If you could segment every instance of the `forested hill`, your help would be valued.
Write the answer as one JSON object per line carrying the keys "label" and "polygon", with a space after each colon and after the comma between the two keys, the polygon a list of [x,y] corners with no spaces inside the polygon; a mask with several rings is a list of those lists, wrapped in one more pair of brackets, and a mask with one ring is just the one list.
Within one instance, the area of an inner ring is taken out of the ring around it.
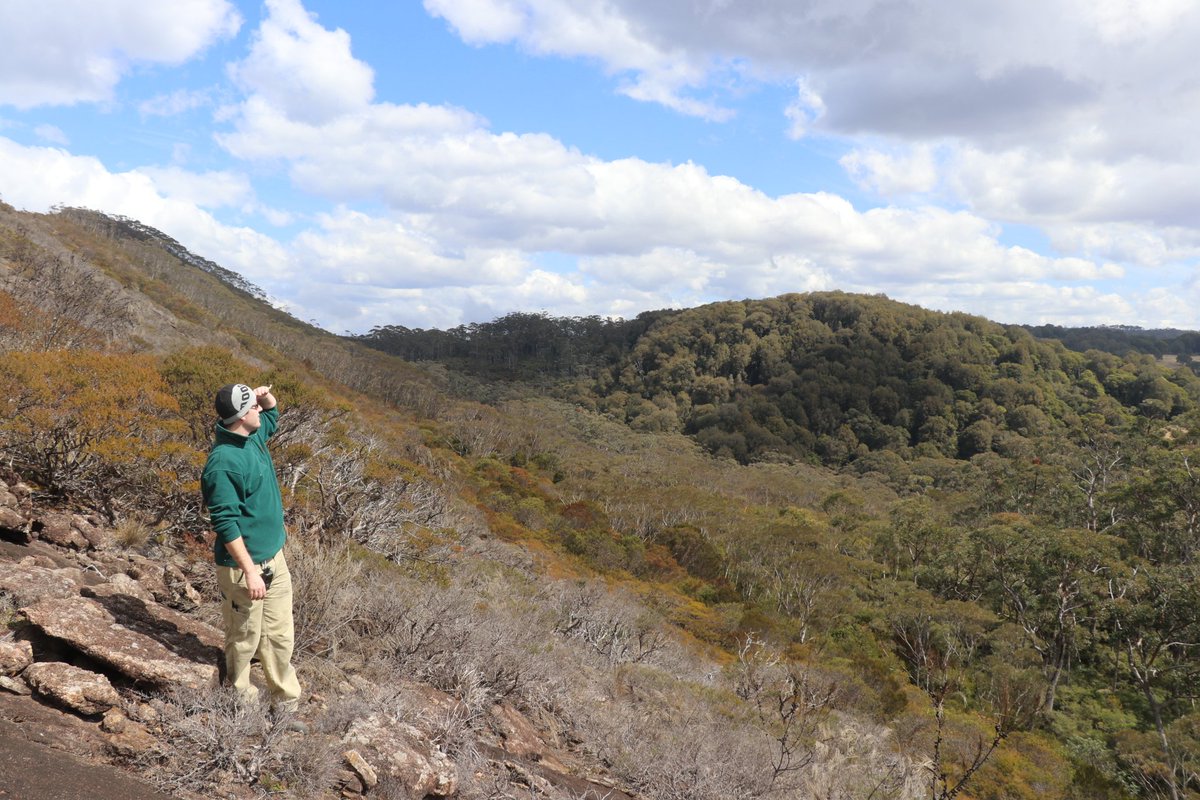
{"label": "forested hill", "polygon": [[1190,369],[1163,370],[1151,355],[1071,351],[1058,341],[1039,339],[1023,327],[1002,325],[961,313],[937,313],[877,296],[817,293],[712,304],[684,311],[654,312],[626,322],[595,318],[564,320],[525,314],[444,332],[382,328],[362,338],[368,344],[410,358],[426,358],[495,375],[526,379],[537,373],[558,379],[559,391],[585,406],[602,410],[640,430],[687,432],[713,452],[746,461],[797,457],[840,466],[874,453],[889,452],[904,461],[923,456],[968,458],[991,450],[1012,456],[1033,446],[1040,437],[1082,435],[1091,414],[1117,425],[1143,417],[1168,420],[1196,408],[1200,382]]}
{"label": "forested hill", "polygon": [[1091,326],[1070,328],[1053,325],[1025,326],[1035,337],[1060,340],[1068,348],[1082,352],[1093,349],[1118,354],[1124,354],[1130,351],[1160,356],[1173,355],[1190,357],[1200,354],[1200,332],[1176,329],[1145,329],[1134,326]]}

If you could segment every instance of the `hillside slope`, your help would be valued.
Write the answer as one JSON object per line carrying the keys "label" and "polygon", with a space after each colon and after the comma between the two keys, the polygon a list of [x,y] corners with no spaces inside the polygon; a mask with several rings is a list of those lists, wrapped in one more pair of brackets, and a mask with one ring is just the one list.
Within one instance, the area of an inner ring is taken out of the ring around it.
{"label": "hillside slope", "polygon": [[[493,381],[434,364],[415,365],[320,331],[267,306],[255,292],[137,225],[71,209],[43,217],[1,210],[0,384],[11,401],[0,418],[7,486],[28,486],[28,505],[0,503],[0,531],[10,563],[61,571],[69,607],[94,599],[93,566],[116,595],[134,596],[168,563],[182,575],[157,590],[199,624],[214,621],[215,599],[195,481],[209,433],[211,388],[234,378],[273,384],[284,408],[273,451],[285,497],[298,599],[299,666],[315,736],[288,739],[258,716],[229,714],[222,692],[169,693],[121,675],[55,641],[45,610],[3,587],[9,642],[29,642],[43,674],[70,664],[109,677],[124,715],[160,738],[154,759],[106,750],[182,797],[237,796],[454,795],[466,798],[628,796],[647,798],[1126,798],[1200,794],[1194,701],[1200,637],[1194,386],[1187,373],[1162,371],[1150,360],[1073,354],[992,322],[849,295],[797,295],[647,316],[628,329],[594,321],[578,326],[574,353],[590,353],[585,372],[554,368],[536,384]],[[446,778],[419,786],[388,757],[387,730],[396,731]],[[78,527],[38,525],[37,519],[76,513],[109,536],[100,549]],[[74,277],[45,291],[35,276],[59,261]],[[356,747],[380,782],[373,789],[343,754]],[[510,336],[496,338],[477,355],[522,353]],[[530,356],[552,365],[563,353],[534,338]],[[925,437],[932,419],[943,419],[945,440]],[[19,702],[57,705],[47,689]]]}

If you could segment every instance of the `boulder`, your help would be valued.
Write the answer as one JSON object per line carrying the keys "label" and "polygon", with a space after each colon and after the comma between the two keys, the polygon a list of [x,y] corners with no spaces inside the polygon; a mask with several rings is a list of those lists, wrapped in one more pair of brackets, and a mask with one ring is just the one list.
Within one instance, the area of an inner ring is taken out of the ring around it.
{"label": "boulder", "polygon": [[173,596],[166,583],[164,565],[139,555],[133,555],[132,560],[132,565],[126,570],[129,575],[136,580],[151,593],[158,602],[166,604]]}
{"label": "boulder", "polygon": [[78,550],[84,550],[88,548],[89,544],[88,540],[74,528],[71,515],[55,512],[49,512],[42,515],[34,521],[33,528],[39,539],[60,547]]}
{"label": "boulder", "polygon": [[126,595],[140,600],[150,605],[155,602],[153,595],[138,582],[126,574],[122,573],[116,573],[110,577],[108,581],[94,586],[85,587],[80,591],[83,596],[96,598],[105,597],[111,597],[115,595]]}
{"label": "boulder", "polygon": [[7,489],[7,487],[0,483],[0,506],[14,509],[19,507],[19,502],[17,497]]}
{"label": "boulder", "polygon": [[30,521],[23,515],[13,508],[7,505],[0,505],[0,535],[23,544],[29,543],[32,539]]}
{"label": "boulder", "polygon": [[67,664],[58,662],[40,662],[31,665],[26,669],[23,676],[28,684],[40,695],[48,697],[84,715],[98,714],[120,704],[120,697],[105,676]]}
{"label": "boulder", "polygon": [[170,597],[166,602],[173,607],[184,611],[194,609],[203,603],[203,598],[190,582],[181,569],[173,564],[167,564],[164,569],[163,578]]}
{"label": "boulder", "polygon": [[429,744],[418,730],[412,726],[381,714],[374,714],[357,720],[352,723],[342,741],[374,765],[374,772],[390,776],[402,784],[411,795],[417,797],[447,797],[457,793],[458,777],[454,763],[445,755]]}
{"label": "boulder", "polygon": [[105,597],[48,599],[19,610],[29,621],[48,635],[64,641],[81,652],[107,665],[133,681],[164,688],[180,684],[199,687],[213,685],[217,677],[217,663],[222,653],[223,635],[216,629],[159,606],[122,593]]}
{"label": "boulder", "polygon": [[[119,730],[110,731],[103,722],[100,728],[108,734],[107,739],[109,750],[122,758],[131,759],[161,749],[159,741],[142,725],[126,718],[119,726]],[[104,722],[108,721],[107,714]]]}
{"label": "boulder", "polygon": [[47,598],[64,598],[76,596],[78,592],[78,587],[74,580],[59,571],[36,565],[33,558],[26,558],[17,563],[0,563],[0,592],[10,595],[18,607],[31,604]]}
{"label": "boulder", "polygon": [[115,541],[111,530],[98,524],[94,519],[77,514],[72,516],[72,527],[87,541],[88,547],[94,550],[105,550],[111,548]]}
{"label": "boulder", "polygon": [[0,640],[0,675],[10,676],[19,674],[33,662],[32,645],[27,641],[8,640]]}

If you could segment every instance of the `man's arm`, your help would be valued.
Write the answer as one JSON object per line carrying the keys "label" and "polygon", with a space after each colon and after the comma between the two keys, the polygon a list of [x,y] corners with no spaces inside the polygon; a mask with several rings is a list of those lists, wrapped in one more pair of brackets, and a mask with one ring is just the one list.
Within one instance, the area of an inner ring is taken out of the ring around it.
{"label": "man's arm", "polygon": [[256,401],[262,410],[268,410],[274,408],[278,402],[271,392],[272,386],[267,385],[258,387],[253,390],[256,397]]}
{"label": "man's arm", "polygon": [[267,591],[266,586],[246,547],[242,536],[225,543],[225,547],[238,566],[244,573],[251,600],[257,600],[265,598]]}
{"label": "man's arm", "polygon": [[255,434],[263,440],[269,439],[274,433],[278,426],[278,419],[277,400],[271,392],[271,385],[257,387],[254,391],[256,399],[261,411],[266,412],[274,410],[275,414],[263,414],[261,418],[261,426]]}

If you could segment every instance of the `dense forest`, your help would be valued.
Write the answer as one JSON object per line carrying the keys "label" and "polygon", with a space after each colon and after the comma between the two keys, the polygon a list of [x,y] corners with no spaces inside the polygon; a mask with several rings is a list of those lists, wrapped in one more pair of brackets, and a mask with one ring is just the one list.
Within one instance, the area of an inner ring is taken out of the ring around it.
{"label": "dense forest", "polygon": [[1014,456],[1040,437],[1082,436],[1087,415],[1116,416],[1126,412],[1166,421],[1193,407],[1200,394],[1200,381],[1190,369],[1162,371],[1150,355],[1071,351],[1057,341],[1038,339],[1021,327],[1001,325],[964,314],[940,314],[877,297],[826,293],[714,304],[684,311],[649,313],[630,321],[568,320],[521,314],[437,334],[382,327],[361,338],[366,344],[409,358],[428,358],[509,378],[558,377],[557,393],[645,431],[684,431],[714,453],[746,461],[802,458],[840,467],[870,453],[889,452],[906,461],[925,456],[969,457],[991,451]]}
{"label": "dense forest", "polygon": [[[390,685],[414,679],[453,696],[462,715],[415,722],[460,769],[462,798],[567,798],[488,760],[481,745],[491,707],[503,700],[540,722],[586,771],[651,800],[766,798],[991,800],[1200,798],[1200,408],[1200,383],[1188,367],[1167,368],[1145,353],[1076,352],[1016,326],[843,293],[795,295],[644,315],[628,322],[521,314],[444,333],[381,328],[363,339],[422,366],[300,324],[135,228],[81,212],[35,216],[0,207],[0,383],[13,401],[0,414],[5,466],[33,485],[40,500],[91,510],[119,527],[139,555],[204,551],[205,524],[194,487],[209,429],[209,388],[231,373],[262,375],[286,404],[274,450],[293,538],[302,680],[335,701],[319,724],[333,750],[356,716],[398,706]],[[318,797],[319,737],[300,755],[248,735],[243,748],[219,751],[254,796]],[[148,770],[182,796],[207,796],[232,772],[170,771],[194,754],[170,750]],[[19,633],[21,621],[0,598],[0,620]],[[118,386],[145,387],[133,406]],[[209,719],[187,705],[180,718]]]}

